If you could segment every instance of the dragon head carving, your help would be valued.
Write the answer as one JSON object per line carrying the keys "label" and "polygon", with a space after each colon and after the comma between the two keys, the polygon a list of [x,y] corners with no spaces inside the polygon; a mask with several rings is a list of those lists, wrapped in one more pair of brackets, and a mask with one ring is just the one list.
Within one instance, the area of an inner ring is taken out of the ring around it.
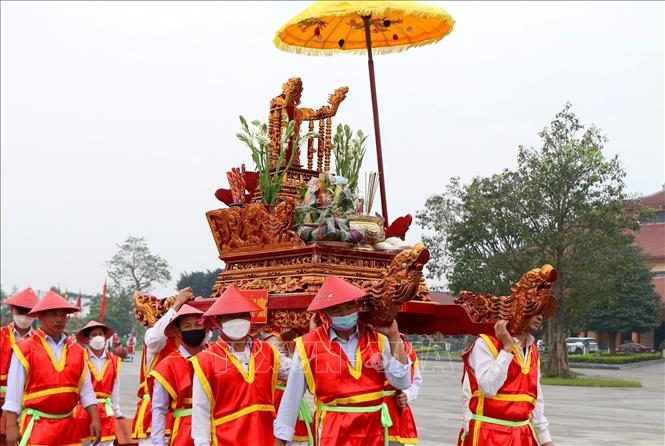
{"label": "dragon head carving", "polygon": [[381,279],[362,282],[361,287],[369,293],[363,301],[363,310],[367,313],[363,316],[370,318],[365,321],[378,326],[390,324],[395,318],[402,304],[415,298],[424,299],[428,291],[423,279],[423,268],[430,256],[429,250],[422,243],[418,243],[412,248],[406,249],[397,254],[389,265],[385,268]]}
{"label": "dragon head carving", "polygon": [[556,309],[556,299],[551,294],[552,283],[556,280],[557,272],[551,265],[546,264],[541,268],[536,268],[525,273],[519,281],[515,283],[509,296],[495,296],[488,294],[478,294],[468,291],[461,291],[455,302],[463,306],[473,321],[477,323],[493,323],[500,319],[508,320],[508,329],[510,333],[517,334],[522,332],[527,321],[530,317],[543,313],[543,320],[550,318]]}
{"label": "dragon head carving", "polygon": [[160,299],[152,295],[138,291],[136,291],[133,297],[136,317],[138,322],[147,327],[152,327],[156,321],[162,317],[175,302],[176,296],[172,296],[162,299]]}

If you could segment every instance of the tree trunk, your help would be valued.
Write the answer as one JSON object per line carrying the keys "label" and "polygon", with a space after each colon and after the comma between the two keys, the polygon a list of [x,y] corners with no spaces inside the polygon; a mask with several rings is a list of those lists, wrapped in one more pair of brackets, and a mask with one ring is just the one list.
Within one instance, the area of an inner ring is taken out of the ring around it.
{"label": "tree trunk", "polygon": [[615,331],[608,331],[607,333],[608,337],[608,341],[609,353],[612,354],[616,354],[616,344],[617,332]]}
{"label": "tree trunk", "polygon": [[564,292],[563,287],[557,283],[555,286],[558,298],[558,304],[557,309],[553,316],[549,321],[548,327],[550,340],[549,353],[549,359],[547,373],[549,376],[562,377],[566,377],[570,376],[567,353],[565,342],[565,334],[564,307],[563,303],[564,299]]}

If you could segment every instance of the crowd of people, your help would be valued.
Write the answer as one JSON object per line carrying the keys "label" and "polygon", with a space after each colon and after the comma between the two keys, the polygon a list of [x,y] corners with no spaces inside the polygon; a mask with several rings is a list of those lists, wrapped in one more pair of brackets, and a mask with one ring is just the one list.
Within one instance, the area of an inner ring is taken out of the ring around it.
{"label": "crowd of people", "polygon": [[[358,321],[359,302],[367,292],[332,274],[327,277],[307,309],[312,314],[309,332],[299,337],[293,330],[283,329],[261,334],[252,329],[251,314],[261,309],[232,285],[204,312],[188,304],[195,298],[190,287],[180,291],[173,306],[145,333],[132,434],[140,445],[248,445],[252,446],[295,445],[383,446],[418,443],[417,427],[410,405],[417,397],[423,381],[416,354],[394,321],[387,327],[373,327]],[[114,444],[117,419],[125,418],[120,408],[118,371],[121,359],[113,352],[120,340],[111,326],[92,320],[72,337],[65,333],[68,315],[80,310],[52,290],[40,299],[29,287],[6,300],[14,321],[0,330],[1,423],[9,446]],[[497,321],[494,336],[481,335],[464,355],[463,395],[465,414],[457,445],[532,445],[553,446],[543,408],[538,352],[532,335],[554,310],[555,302],[530,302],[528,314],[516,307],[513,319]],[[307,390],[313,397],[313,409],[306,401]],[[219,334],[214,342],[210,339],[213,329]],[[35,318],[39,320],[39,328],[32,327]]]}

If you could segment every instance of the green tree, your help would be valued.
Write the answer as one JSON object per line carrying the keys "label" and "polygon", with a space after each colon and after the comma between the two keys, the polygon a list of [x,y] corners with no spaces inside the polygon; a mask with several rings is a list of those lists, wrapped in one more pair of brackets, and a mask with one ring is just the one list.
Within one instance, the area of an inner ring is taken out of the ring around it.
{"label": "green tree", "polygon": [[119,250],[107,264],[109,267],[108,274],[112,281],[112,284],[116,287],[123,287],[136,290],[148,292],[152,290],[156,284],[166,285],[171,279],[168,262],[158,255],[152,253],[147,245],[144,238],[140,238],[129,236],[127,240],[118,246]]}
{"label": "green tree", "polygon": [[[109,288],[107,295],[105,315],[105,323],[112,327],[121,336],[130,332],[134,332],[138,339],[142,339],[144,328],[136,323],[135,312],[133,301],[133,292],[127,289],[117,288]],[[81,321],[84,324],[91,320],[99,320],[99,316],[101,301],[101,293],[90,297],[90,311],[87,316]]]}
{"label": "green tree", "polygon": [[590,302],[587,308],[582,312],[584,324],[579,327],[607,332],[609,336],[609,346],[611,353],[615,352],[614,340],[618,332],[629,330],[643,331],[657,327],[660,323],[659,317],[660,307],[660,297],[655,291],[651,281],[651,274],[645,263],[643,254],[639,248],[633,245],[629,245],[616,249],[604,250],[603,262],[589,268],[589,273],[598,277],[590,283],[603,283],[602,289],[596,290],[593,299],[584,299],[586,292],[583,287],[574,290],[572,294],[579,294],[577,301],[586,301]]}
{"label": "green tree", "polygon": [[5,303],[6,299],[9,297],[4,291],[0,285],[0,326],[6,325],[12,321],[12,317],[10,313],[9,309]]}
{"label": "green tree", "polygon": [[516,170],[505,170],[488,178],[475,178],[467,185],[461,185],[458,179],[452,179],[444,194],[429,198],[423,211],[418,212],[416,217],[420,226],[434,233],[424,237],[425,244],[439,243],[440,250],[433,249],[429,277],[446,277],[450,291],[457,293],[463,289],[496,294],[508,294],[510,285],[529,269],[549,262],[559,271],[559,279],[554,283],[553,292],[558,301],[558,310],[548,324],[548,340],[550,344],[550,357],[547,373],[557,376],[567,376],[569,372],[564,340],[566,333],[565,317],[567,304],[580,278],[585,276],[583,266],[600,258],[600,248],[624,245],[631,237],[624,229],[637,229],[637,219],[624,211],[624,172],[616,156],[607,160],[601,152],[606,138],[593,124],[586,129],[572,111],[569,103],[541,133],[542,147],[538,149],[519,147]]}
{"label": "green tree", "polygon": [[191,287],[195,296],[208,297],[212,295],[212,290],[218,275],[223,272],[223,269],[219,268],[215,270],[199,271],[188,273],[182,273],[180,278],[177,283],[177,289],[182,289],[187,287]]}
{"label": "green tree", "polygon": [[[136,332],[136,320],[134,312],[133,295],[135,291],[150,292],[156,284],[166,285],[171,279],[171,275],[167,261],[151,252],[144,239],[130,236],[127,240],[118,246],[119,250],[107,264],[109,268],[108,275],[111,280],[108,289],[106,304],[105,320],[112,321],[118,324],[116,330],[124,329],[126,322],[130,323],[130,330]],[[97,314],[99,313],[99,306],[96,306]]]}

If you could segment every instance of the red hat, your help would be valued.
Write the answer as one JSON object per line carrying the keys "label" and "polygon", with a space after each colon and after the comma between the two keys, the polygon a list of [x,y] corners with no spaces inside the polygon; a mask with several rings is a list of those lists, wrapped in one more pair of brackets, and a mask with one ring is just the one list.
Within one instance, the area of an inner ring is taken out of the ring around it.
{"label": "red hat", "polygon": [[316,311],[332,307],[341,304],[356,300],[367,295],[366,291],[334,275],[328,275],[306,311]]}
{"label": "red hat", "polygon": [[48,291],[31,310],[27,315],[33,317],[42,312],[52,310],[64,310],[68,313],[72,313],[80,311],[80,308],[70,303],[60,295],[53,291]]}
{"label": "red hat", "polygon": [[82,328],[77,332],[76,337],[77,341],[82,344],[86,342],[89,336],[90,331],[95,327],[99,327],[103,329],[105,338],[107,339],[113,335],[114,331],[111,327],[97,321],[91,320]]}
{"label": "red hat", "polygon": [[10,306],[32,309],[39,301],[38,297],[32,289],[29,287],[8,298],[5,303]]}
{"label": "red hat", "polygon": [[176,331],[175,331],[178,321],[181,317],[193,315],[197,316],[202,317],[204,313],[200,310],[188,304],[184,304],[174,316],[166,327],[164,332],[167,337],[176,337]]}
{"label": "red hat", "polygon": [[235,285],[230,285],[203,315],[205,316],[216,316],[261,311],[262,309],[250,299],[244,296],[241,292]]}

